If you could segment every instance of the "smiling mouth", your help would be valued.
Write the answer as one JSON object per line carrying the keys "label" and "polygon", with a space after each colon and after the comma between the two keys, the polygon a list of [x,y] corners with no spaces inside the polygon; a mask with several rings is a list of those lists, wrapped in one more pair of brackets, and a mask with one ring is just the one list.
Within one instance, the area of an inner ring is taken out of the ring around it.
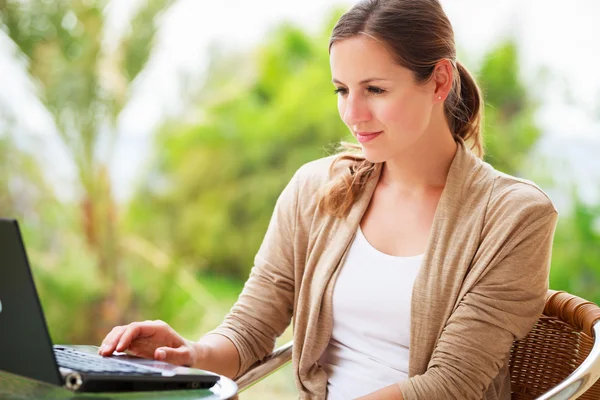
{"label": "smiling mouth", "polygon": [[364,143],[370,141],[374,139],[382,133],[384,132],[382,131],[378,131],[380,132],[355,132],[357,139],[360,143]]}

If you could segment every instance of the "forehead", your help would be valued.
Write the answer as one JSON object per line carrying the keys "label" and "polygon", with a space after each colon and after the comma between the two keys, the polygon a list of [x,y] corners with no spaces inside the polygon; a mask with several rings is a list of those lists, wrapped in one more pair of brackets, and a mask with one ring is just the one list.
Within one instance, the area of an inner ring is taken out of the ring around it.
{"label": "forehead", "polygon": [[391,78],[401,72],[404,68],[399,65],[394,59],[386,47],[380,42],[374,39],[364,35],[358,35],[353,37],[341,40],[334,43],[331,48],[330,57],[330,62],[332,78],[344,82],[348,81],[361,80],[365,75],[369,75]]}

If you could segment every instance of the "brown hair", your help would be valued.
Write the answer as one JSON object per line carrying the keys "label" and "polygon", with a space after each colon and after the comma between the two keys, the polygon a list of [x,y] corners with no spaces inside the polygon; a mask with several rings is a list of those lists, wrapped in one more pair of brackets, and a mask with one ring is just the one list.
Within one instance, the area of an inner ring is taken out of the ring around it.
{"label": "brown hair", "polygon": [[[483,150],[481,132],[481,119],[483,102],[479,88],[472,76],[463,65],[456,61],[456,54],[453,29],[438,0],[364,0],[357,3],[341,17],[333,29],[329,45],[329,51],[335,42],[361,34],[374,38],[382,43],[388,48],[398,64],[411,70],[417,83],[424,83],[430,79],[437,63],[444,59],[449,59],[453,67],[453,86],[444,103],[444,113],[450,129],[455,138],[462,138],[479,157],[483,157]],[[340,147],[345,150],[336,159],[331,166],[331,173],[337,163],[345,160],[350,162],[350,168],[338,178],[331,182],[320,201],[321,208],[327,213],[342,217],[347,213],[362,190],[372,173],[378,166],[365,159],[359,145],[342,142]]]}

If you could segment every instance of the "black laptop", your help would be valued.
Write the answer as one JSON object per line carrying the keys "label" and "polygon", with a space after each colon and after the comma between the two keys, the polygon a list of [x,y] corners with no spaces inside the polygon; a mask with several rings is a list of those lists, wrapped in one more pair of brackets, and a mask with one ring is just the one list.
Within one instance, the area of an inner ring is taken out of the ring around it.
{"label": "black laptop", "polygon": [[117,353],[109,358],[97,355],[97,346],[52,345],[41,306],[32,276],[18,225],[15,220],[0,219],[0,369],[12,373],[61,386],[74,391],[135,391],[210,388],[220,379],[219,375],[202,370],[177,366],[163,362],[138,358],[122,353]]}

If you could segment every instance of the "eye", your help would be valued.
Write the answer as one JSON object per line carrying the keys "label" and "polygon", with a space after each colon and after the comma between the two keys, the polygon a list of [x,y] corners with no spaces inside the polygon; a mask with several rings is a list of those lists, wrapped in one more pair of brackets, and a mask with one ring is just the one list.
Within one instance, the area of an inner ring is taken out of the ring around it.
{"label": "eye", "polygon": [[346,94],[347,92],[347,90],[343,88],[337,88],[334,90],[334,94]]}
{"label": "eye", "polygon": [[372,86],[369,86],[368,89],[368,91],[374,94],[382,94],[386,91],[383,89]]}

